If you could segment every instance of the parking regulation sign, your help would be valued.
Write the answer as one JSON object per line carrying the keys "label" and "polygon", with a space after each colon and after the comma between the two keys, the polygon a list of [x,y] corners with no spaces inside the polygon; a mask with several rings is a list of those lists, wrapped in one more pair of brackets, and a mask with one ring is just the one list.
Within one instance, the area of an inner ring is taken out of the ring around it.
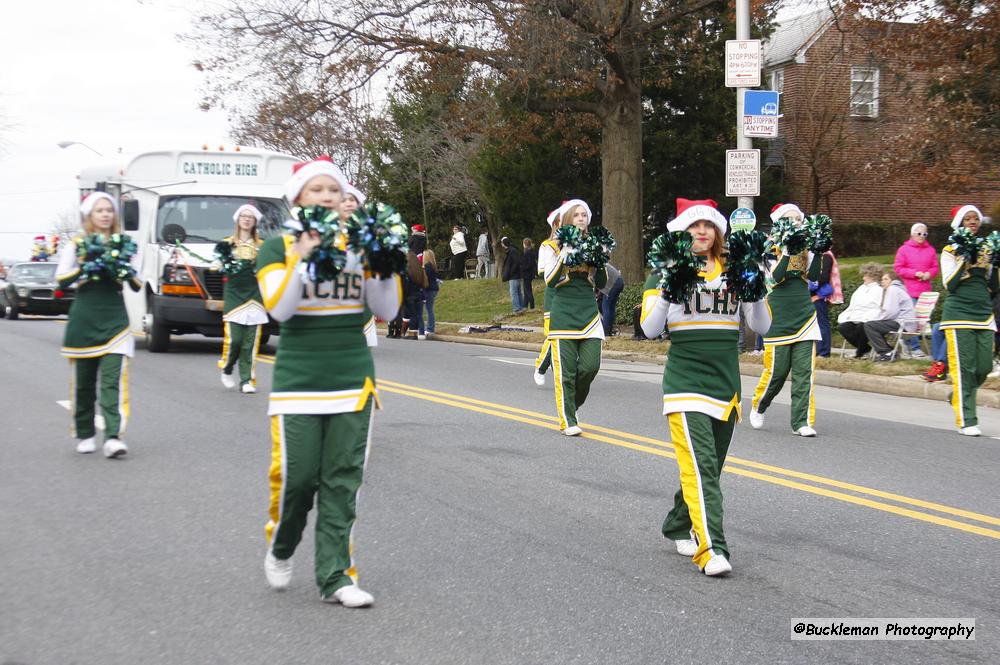
{"label": "parking regulation sign", "polygon": [[760,149],[746,149],[742,150],[726,150],[726,197],[748,196],[755,197],[760,195]]}
{"label": "parking regulation sign", "polygon": [[777,136],[778,132],[779,106],[779,93],[775,91],[764,91],[748,90],[744,92],[743,117],[742,129],[744,137],[757,137],[772,138]]}
{"label": "parking regulation sign", "polygon": [[725,47],[725,87],[750,88],[759,87],[761,83],[761,40],[727,40]]}
{"label": "parking regulation sign", "polygon": [[739,207],[732,212],[729,219],[730,223],[730,229],[733,231],[741,231],[739,230],[749,231],[754,229],[756,225],[756,216],[752,209],[744,207]]}

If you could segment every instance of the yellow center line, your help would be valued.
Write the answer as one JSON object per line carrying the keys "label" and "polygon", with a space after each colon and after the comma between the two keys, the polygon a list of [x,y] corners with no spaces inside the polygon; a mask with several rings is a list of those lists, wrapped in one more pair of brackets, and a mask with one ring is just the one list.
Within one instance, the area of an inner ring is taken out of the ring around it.
{"label": "yellow center line", "polygon": [[[1000,531],[966,523],[829,489],[761,473],[752,469],[760,470],[826,485],[994,525],[1000,525],[1000,518],[948,506],[793,470],[734,457],[729,457],[723,471],[730,473],[813,494],[992,538],[1000,539]],[[551,415],[438,391],[431,390],[379,378],[378,386],[381,391],[402,395],[558,431],[558,418]],[[665,458],[676,459],[672,444],[653,438],[595,425],[580,423],[585,429],[581,437]],[[258,356],[265,362],[273,362],[273,356]]]}

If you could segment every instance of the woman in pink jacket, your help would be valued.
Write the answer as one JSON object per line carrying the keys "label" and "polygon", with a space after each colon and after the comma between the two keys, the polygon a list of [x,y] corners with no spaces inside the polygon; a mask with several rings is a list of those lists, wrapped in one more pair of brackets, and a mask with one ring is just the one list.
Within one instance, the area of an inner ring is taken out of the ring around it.
{"label": "woman in pink jacket", "polygon": [[[908,294],[915,304],[921,293],[932,290],[931,279],[939,273],[938,257],[936,251],[927,240],[928,234],[927,226],[922,223],[916,223],[911,227],[910,238],[897,251],[894,263],[894,271],[902,280]],[[908,339],[912,357],[919,358],[925,357],[919,346],[919,341],[915,336]]]}
{"label": "woman in pink jacket", "polygon": [[917,222],[911,228],[910,238],[898,249],[895,257],[894,270],[902,280],[910,297],[915,301],[923,291],[931,291],[931,279],[939,273],[938,258],[936,250],[928,243],[927,238],[928,234],[926,225]]}

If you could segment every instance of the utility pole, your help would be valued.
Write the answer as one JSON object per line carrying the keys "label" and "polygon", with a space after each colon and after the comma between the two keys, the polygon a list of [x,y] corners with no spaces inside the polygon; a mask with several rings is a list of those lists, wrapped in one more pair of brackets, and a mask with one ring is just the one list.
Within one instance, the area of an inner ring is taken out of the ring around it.
{"label": "utility pole", "polygon": [[[750,40],[750,5],[749,0],[736,0],[736,40]],[[744,95],[747,88],[736,88],[737,104],[736,124],[737,132],[737,150],[752,150],[752,139],[743,135]],[[754,196],[738,196],[738,207],[747,208],[753,211],[754,205]]]}

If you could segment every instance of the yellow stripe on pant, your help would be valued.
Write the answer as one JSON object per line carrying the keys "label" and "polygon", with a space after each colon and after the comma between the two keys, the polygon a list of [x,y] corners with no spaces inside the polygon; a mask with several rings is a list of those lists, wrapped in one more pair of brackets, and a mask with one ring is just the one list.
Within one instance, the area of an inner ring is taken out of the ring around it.
{"label": "yellow stripe on pant", "polygon": [[958,331],[954,329],[945,329],[948,366],[953,385],[952,395],[950,403],[955,413],[957,428],[966,427],[964,414],[965,410],[964,397],[965,387],[962,382],[962,373],[961,358],[958,346]]}
{"label": "yellow stripe on pant", "polygon": [[671,438],[677,455],[682,493],[689,512],[693,533],[698,544],[698,549],[692,560],[702,569],[715,553],[712,549],[712,538],[707,526],[707,515],[704,488],[692,438],[687,423],[687,414],[682,412],[668,414]]}
{"label": "yellow stripe on pant", "polygon": [[262,336],[262,325],[257,325],[255,328],[255,336],[251,358],[250,373],[250,384],[256,387],[256,369],[258,358],[259,348]]}
{"label": "yellow stripe on pant", "polygon": [[265,532],[268,543],[272,542],[275,531],[281,521],[281,513],[283,504],[285,471],[285,453],[284,430],[282,423],[283,415],[276,415],[271,417],[271,428],[272,446],[271,463],[269,469],[269,479],[270,495],[268,515],[269,513],[269,520],[265,527]]}
{"label": "yellow stripe on pant", "polygon": [[217,362],[220,369],[225,369],[229,361],[229,357],[232,341],[232,337],[230,327],[231,323],[228,321],[224,321],[224,337],[221,355],[221,359]]}
{"label": "yellow stripe on pant", "polygon": [[774,372],[774,368],[775,354],[773,345],[765,345],[764,352],[762,360],[763,364],[763,369],[752,399],[752,409],[757,410],[758,406],[768,387]]}
{"label": "yellow stripe on pant", "polygon": [[559,420],[559,426],[561,430],[566,429],[568,425],[565,412],[565,407],[562,380],[562,364],[560,356],[560,341],[557,339],[553,339],[550,347],[557,412]]}

